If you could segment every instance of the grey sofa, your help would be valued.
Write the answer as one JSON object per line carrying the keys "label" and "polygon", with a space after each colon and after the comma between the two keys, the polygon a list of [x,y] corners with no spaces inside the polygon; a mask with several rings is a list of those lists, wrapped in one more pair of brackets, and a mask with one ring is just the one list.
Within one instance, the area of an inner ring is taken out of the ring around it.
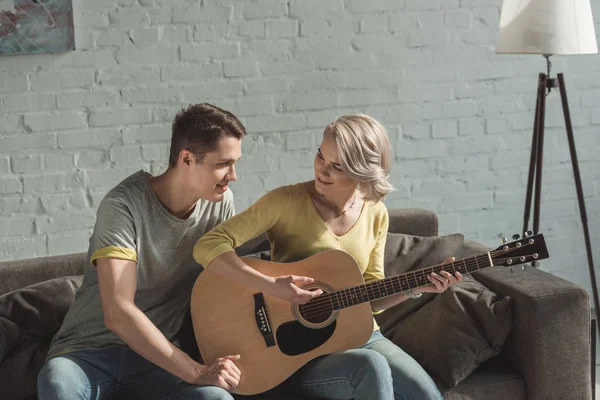
{"label": "grey sofa", "polygon": [[[591,352],[589,298],[584,290],[566,281],[537,269],[516,270],[514,274],[504,267],[473,273],[474,278],[501,297],[511,296],[512,327],[500,354],[487,361],[456,386],[450,388],[434,377],[446,400],[499,399],[513,400],[518,399],[564,399],[582,400],[591,398],[590,352]],[[17,346],[17,350],[6,353],[0,349],[0,383],[4,399],[35,398],[35,377],[42,363],[52,332],[38,333],[34,330],[27,345]],[[0,263],[0,305],[10,292],[21,290],[27,286],[61,277],[74,276],[72,285],[77,285],[77,276],[81,274],[86,255],[82,253]],[[420,209],[390,209],[390,231],[428,237],[438,235],[438,222],[435,213]],[[458,258],[487,251],[482,245],[466,240],[456,256]],[[265,250],[266,243],[259,237],[238,250],[241,255]],[[182,329],[181,338],[182,346],[190,346],[189,324]],[[60,313],[64,313],[68,307],[60,293],[56,293],[58,305],[62,300]],[[243,398],[262,399],[283,398],[279,395],[268,394]],[[30,318],[44,318],[44,311],[37,310]],[[60,321],[55,318],[47,326],[57,327]],[[284,398],[296,398],[291,395]]]}

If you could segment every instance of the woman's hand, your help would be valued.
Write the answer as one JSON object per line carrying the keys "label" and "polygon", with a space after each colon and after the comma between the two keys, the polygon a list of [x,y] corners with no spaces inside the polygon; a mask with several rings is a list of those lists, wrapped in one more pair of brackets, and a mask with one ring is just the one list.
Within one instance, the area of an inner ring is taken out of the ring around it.
{"label": "woman's hand", "polygon": [[283,276],[275,277],[274,288],[272,294],[276,297],[291,303],[304,304],[323,293],[321,289],[311,291],[302,289],[301,286],[314,282],[313,278],[291,275],[287,276]]}
{"label": "woman's hand", "polygon": [[[463,275],[459,272],[455,272],[455,276],[445,271],[441,271],[439,275],[433,272],[427,276],[428,280],[434,285],[425,286],[418,289],[413,290],[413,293],[417,294],[420,293],[441,293],[445,291],[448,287],[455,283],[462,281]],[[456,257],[451,257],[443,262],[442,265],[454,261]]]}

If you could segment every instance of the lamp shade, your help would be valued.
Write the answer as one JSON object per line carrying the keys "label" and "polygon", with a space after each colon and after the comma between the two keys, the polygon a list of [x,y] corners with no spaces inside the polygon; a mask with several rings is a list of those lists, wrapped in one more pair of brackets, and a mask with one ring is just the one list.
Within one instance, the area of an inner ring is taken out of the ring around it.
{"label": "lamp shade", "polygon": [[597,53],[598,51],[590,0],[504,0],[501,13],[499,33],[495,53],[540,54],[584,54]]}

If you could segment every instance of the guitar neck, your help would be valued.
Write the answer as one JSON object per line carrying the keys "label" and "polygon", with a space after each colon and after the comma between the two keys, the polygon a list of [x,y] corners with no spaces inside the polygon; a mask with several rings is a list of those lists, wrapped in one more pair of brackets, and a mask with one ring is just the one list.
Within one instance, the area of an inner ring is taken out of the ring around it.
{"label": "guitar neck", "polygon": [[455,271],[463,274],[467,274],[494,266],[489,252],[447,263],[436,265],[422,269],[392,276],[387,278],[348,288],[328,293],[329,300],[333,306],[334,310],[339,310],[357,305],[362,303],[369,302],[387,297],[410,290],[422,287],[432,283],[426,277],[433,272],[438,273],[442,271],[446,271],[454,275]]}

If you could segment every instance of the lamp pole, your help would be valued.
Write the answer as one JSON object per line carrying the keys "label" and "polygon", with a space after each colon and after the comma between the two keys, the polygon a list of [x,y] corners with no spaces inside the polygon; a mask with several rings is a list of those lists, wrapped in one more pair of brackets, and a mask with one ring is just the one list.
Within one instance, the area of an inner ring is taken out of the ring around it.
{"label": "lamp pole", "polygon": [[562,73],[557,74],[557,78],[549,78],[551,68],[550,55],[545,54],[548,75],[543,73],[539,74],[535,116],[534,121],[528,179],[524,212],[523,233],[527,232],[530,216],[532,192],[535,193],[534,201],[533,230],[534,234],[538,233],[539,229],[541,190],[542,184],[543,150],[545,119],[546,97],[552,89],[558,87],[563,111],[572,167],[585,242],[593,299],[595,307],[596,321],[600,321],[600,305],[589,232],[587,215],[573,131],[564,77]]}

